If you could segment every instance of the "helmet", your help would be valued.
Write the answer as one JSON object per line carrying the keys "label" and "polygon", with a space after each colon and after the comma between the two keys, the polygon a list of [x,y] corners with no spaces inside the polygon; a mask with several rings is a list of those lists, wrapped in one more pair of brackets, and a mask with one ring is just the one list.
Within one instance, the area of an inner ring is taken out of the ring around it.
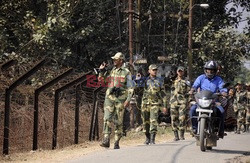
{"label": "helmet", "polygon": [[[204,71],[207,77],[209,78],[213,78],[215,75],[217,71],[217,69],[218,67],[216,62],[214,61],[209,61],[205,63],[204,67]],[[206,70],[214,70],[210,72],[209,72]]]}
{"label": "helmet", "polygon": [[208,69],[217,70],[217,66],[218,67],[216,62],[214,61],[209,61],[205,63],[204,68],[204,69]]}

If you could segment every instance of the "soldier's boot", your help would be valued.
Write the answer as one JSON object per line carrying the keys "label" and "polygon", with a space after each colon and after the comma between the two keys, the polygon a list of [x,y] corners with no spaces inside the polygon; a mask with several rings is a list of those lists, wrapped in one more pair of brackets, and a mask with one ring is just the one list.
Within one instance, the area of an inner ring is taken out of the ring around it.
{"label": "soldier's boot", "polygon": [[[120,149],[119,142],[121,138],[121,136],[117,136],[117,138],[114,139],[116,139],[114,145],[114,149]],[[115,137],[116,137],[116,136],[115,136]]]}
{"label": "soldier's boot", "polygon": [[180,130],[180,140],[185,140],[184,135],[184,130]]}
{"label": "soldier's boot", "polygon": [[238,134],[240,134],[240,130],[238,128],[236,132]]}
{"label": "soldier's boot", "polygon": [[246,125],[245,124],[243,125],[244,129],[242,131],[243,133],[246,132]]}
{"label": "soldier's boot", "polygon": [[110,147],[110,140],[109,136],[105,136],[107,137],[104,137],[102,143],[101,141],[100,146],[108,148]]}
{"label": "soldier's boot", "polygon": [[150,136],[150,144],[155,144],[155,139],[156,133],[152,133]]}
{"label": "soldier's boot", "polygon": [[120,149],[119,143],[119,139],[118,141],[115,141],[114,145],[114,149]]}
{"label": "soldier's boot", "polygon": [[178,131],[174,131],[174,136],[175,136],[173,140],[176,141],[181,140],[179,138]]}
{"label": "soldier's boot", "polygon": [[144,143],[144,144],[148,145],[150,142],[150,134],[149,133],[145,133],[146,137],[146,139]]}
{"label": "soldier's boot", "polygon": [[249,124],[246,124],[246,132],[249,132]]}

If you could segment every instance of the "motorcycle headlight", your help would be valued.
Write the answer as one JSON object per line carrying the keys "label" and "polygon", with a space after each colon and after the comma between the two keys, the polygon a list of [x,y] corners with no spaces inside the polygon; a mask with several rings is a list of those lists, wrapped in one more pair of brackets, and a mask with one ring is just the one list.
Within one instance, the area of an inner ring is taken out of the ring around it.
{"label": "motorcycle headlight", "polygon": [[199,99],[199,104],[200,106],[205,108],[210,106],[211,102],[212,104],[212,99]]}

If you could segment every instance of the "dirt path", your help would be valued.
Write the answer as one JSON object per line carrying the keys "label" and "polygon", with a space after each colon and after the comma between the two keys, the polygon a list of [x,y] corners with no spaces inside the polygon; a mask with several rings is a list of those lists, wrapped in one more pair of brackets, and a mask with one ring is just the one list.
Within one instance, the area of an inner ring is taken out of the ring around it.
{"label": "dirt path", "polygon": [[[3,156],[0,158],[0,162],[23,162],[28,163],[41,162],[64,162],[70,160],[75,160],[84,156],[107,150],[99,146],[99,142],[94,141],[96,142],[87,142],[77,145],[72,145],[72,146],[61,149],[51,150],[45,150],[31,151],[29,152],[12,154],[4,157]],[[143,143],[144,141],[144,136],[140,131],[139,133],[135,132],[130,132],[127,137],[124,137],[121,141],[121,148],[124,149],[137,146]],[[160,131],[156,139],[156,143],[159,144],[165,143],[172,142],[173,138],[173,134],[169,131],[165,132],[166,131]],[[227,161],[229,162],[250,162],[250,158],[248,157],[236,157],[238,158],[233,158],[230,160]],[[191,137],[189,133],[186,133],[185,137],[189,138]],[[111,148],[113,148],[113,141],[111,141]]]}
{"label": "dirt path", "polygon": [[239,134],[229,133],[223,140],[219,140],[216,147],[211,150],[207,150],[206,152],[201,152],[199,146],[196,146],[196,140],[193,138],[188,138],[182,141],[173,141],[151,145],[136,145],[132,147],[124,148],[119,149],[121,150],[108,149],[105,151],[94,153],[72,160],[67,160],[66,163],[80,163],[84,162],[91,163],[95,163],[99,162],[106,163],[135,163],[140,162],[147,163],[151,163],[155,162],[160,163],[194,163],[192,162],[212,163],[210,162],[217,163],[246,162],[250,155],[250,143],[249,139],[250,137],[250,133]]}
{"label": "dirt path", "polygon": [[[74,145],[60,149],[52,150],[44,150],[32,151],[23,153],[19,153],[11,154],[7,156],[1,156],[0,158],[0,162],[19,162],[17,163],[23,162],[27,163],[40,162],[58,162],[63,162],[66,160],[72,160],[91,153],[105,150],[107,150],[99,146],[99,142],[95,141],[96,142],[90,142],[88,141],[78,145]],[[143,143],[145,139],[143,133],[139,132],[131,131],[133,132],[129,132],[127,137],[122,138],[120,147],[125,148],[138,145]],[[156,143],[163,143],[168,141],[172,141],[173,137],[172,132],[171,133],[169,129],[165,130],[160,130],[158,136],[157,134]],[[111,139],[111,148],[113,148],[113,142]],[[186,137],[190,136],[187,132]]]}

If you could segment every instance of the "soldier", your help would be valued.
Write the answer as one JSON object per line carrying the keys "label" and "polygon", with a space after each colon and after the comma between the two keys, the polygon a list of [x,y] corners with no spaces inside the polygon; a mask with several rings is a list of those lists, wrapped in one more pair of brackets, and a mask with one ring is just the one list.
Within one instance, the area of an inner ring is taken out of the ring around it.
{"label": "soldier", "polygon": [[153,64],[149,66],[149,70],[148,71],[150,75],[149,76],[146,82],[146,83],[143,94],[142,101],[142,110],[143,128],[143,132],[144,132],[146,136],[146,140],[144,144],[155,144],[155,138],[157,131],[157,125],[158,113],[163,103],[163,110],[167,110],[166,107],[166,94],[164,90],[163,80],[162,80],[158,77],[157,76],[157,69],[158,69],[156,65]]}
{"label": "soldier", "polygon": [[105,69],[106,65],[104,62],[100,67],[101,72],[100,72],[98,80],[101,81],[106,80],[104,81],[108,82],[108,86],[105,97],[104,106],[104,121],[103,132],[104,136],[103,140],[100,145],[100,146],[105,147],[109,147],[110,145],[111,124],[112,120],[114,120],[115,130],[115,138],[114,149],[118,149],[120,148],[119,143],[120,138],[122,137],[123,129],[123,121],[124,111],[127,106],[128,106],[132,96],[133,92],[133,84],[131,78],[131,73],[124,65],[123,67],[124,60],[124,56],[121,52],[117,52],[112,58],[114,63],[114,66],[110,72],[109,74],[106,70],[106,72],[104,72],[104,67]]}
{"label": "soldier", "polygon": [[237,128],[236,133],[239,134],[240,134],[241,127],[243,124],[243,126],[245,125],[246,115],[246,107],[247,97],[247,93],[243,88],[243,82],[241,81],[239,81],[236,86],[236,91],[234,99],[234,110],[236,114],[237,118]]}
{"label": "soldier", "polygon": [[[188,85],[187,87],[186,82],[184,79],[184,67],[178,67],[177,72],[177,77],[175,81],[173,82],[171,92],[170,105],[171,119],[172,129],[174,132],[174,137],[175,135],[174,141],[183,140],[185,140],[184,136],[184,132],[186,116],[186,112],[187,100],[186,96],[188,93]],[[179,139],[178,130],[180,131],[180,137]]]}
{"label": "soldier", "polygon": [[247,89],[246,87],[247,93],[247,106],[246,121],[246,130],[245,128],[246,132],[249,132],[250,118],[250,82],[248,83],[247,84]]}

